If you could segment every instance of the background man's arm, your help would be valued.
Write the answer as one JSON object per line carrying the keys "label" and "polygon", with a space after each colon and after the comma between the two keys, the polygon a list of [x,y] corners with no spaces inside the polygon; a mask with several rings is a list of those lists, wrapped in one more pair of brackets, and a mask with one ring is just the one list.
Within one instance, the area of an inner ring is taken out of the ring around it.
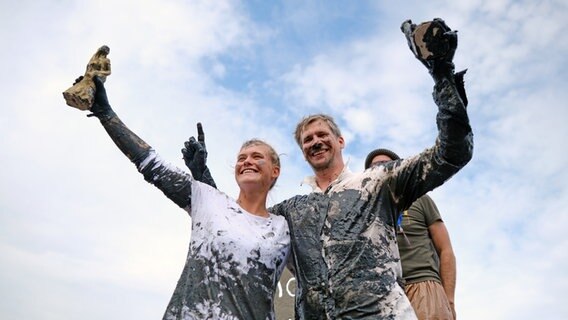
{"label": "background man's arm", "polygon": [[456,315],[454,304],[454,297],[456,281],[456,261],[450,239],[449,234],[445,225],[442,221],[436,221],[428,227],[429,232],[434,245],[440,259],[440,276],[442,281],[442,285],[447,296],[455,319]]}

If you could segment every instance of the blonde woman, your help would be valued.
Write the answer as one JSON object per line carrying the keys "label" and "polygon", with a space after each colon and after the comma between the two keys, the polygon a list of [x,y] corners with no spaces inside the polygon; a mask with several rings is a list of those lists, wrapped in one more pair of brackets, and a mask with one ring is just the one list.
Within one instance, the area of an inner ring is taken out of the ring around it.
{"label": "blonde woman", "polygon": [[[95,76],[96,93],[90,116],[97,117],[118,148],[134,163],[144,179],[158,188],[170,199],[191,216],[192,229],[189,250],[186,263],[163,319],[275,319],[273,304],[275,290],[289,253],[290,240],[288,227],[285,218],[268,213],[266,206],[267,195],[280,174],[280,163],[278,155],[270,145],[260,140],[253,139],[244,143],[237,156],[234,173],[235,179],[240,189],[238,199],[233,199],[214,188],[195,180],[190,174],[164,162],[150,146],[125,126],[109,105],[103,82]],[[194,139],[187,144],[186,148],[200,147]]]}

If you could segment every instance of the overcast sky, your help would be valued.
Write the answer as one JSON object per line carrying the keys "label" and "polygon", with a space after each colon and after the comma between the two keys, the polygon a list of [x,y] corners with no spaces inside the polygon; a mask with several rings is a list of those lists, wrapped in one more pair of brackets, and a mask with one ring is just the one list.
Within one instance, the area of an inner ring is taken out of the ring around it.
{"label": "overcast sky", "polygon": [[456,69],[468,68],[466,84],[475,143],[473,160],[449,182],[431,193],[448,227],[458,263],[456,306],[459,319],[567,319],[568,261],[568,146],[568,35],[568,5],[564,0],[531,1],[477,0],[451,1],[174,1],[49,1],[0,1],[1,70],[0,75],[0,146],[3,169],[0,174],[0,319],[160,319],[184,265],[190,236],[190,221],[187,214],[145,181],[111,141],[97,120],[65,104],[62,94],[84,70],[89,59],[100,45],[109,45],[113,71],[106,83],[110,103],[125,123],[169,161],[183,168],[180,150],[199,120],[204,125],[209,152],[209,165],[220,189],[232,196],[238,195],[232,167],[241,142],[254,136],[270,142],[282,156],[282,174],[270,197],[270,205],[309,190],[299,182],[311,173],[291,135],[298,120],[306,114],[324,112],[336,117],[348,144],[344,152],[352,171],[361,170],[366,153],[377,147],[390,148],[405,158],[433,145],[436,135],[435,117],[437,110],[431,95],[433,83],[425,68],[411,55],[399,26],[408,17],[417,23],[440,16],[459,34],[459,47],[455,57]]}

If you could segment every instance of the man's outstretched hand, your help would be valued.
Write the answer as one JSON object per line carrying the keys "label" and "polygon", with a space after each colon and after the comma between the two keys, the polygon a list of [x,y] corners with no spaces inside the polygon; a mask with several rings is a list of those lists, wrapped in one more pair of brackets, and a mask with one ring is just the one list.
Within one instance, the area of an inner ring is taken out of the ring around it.
{"label": "man's outstretched hand", "polygon": [[401,28],[406,37],[409,47],[417,59],[423,63],[428,69],[435,81],[437,81],[444,77],[453,77],[454,69],[454,65],[452,61],[457,47],[457,31],[452,31],[442,19],[436,18],[434,20],[422,23],[418,25],[413,24],[411,20],[407,20],[402,23]]}
{"label": "man's outstretched hand", "polygon": [[215,188],[217,187],[206,164],[207,160],[207,153],[203,128],[201,123],[197,123],[197,140],[192,135],[188,141],[184,142],[184,148],[181,150],[185,164],[191,172],[195,180],[205,183]]}

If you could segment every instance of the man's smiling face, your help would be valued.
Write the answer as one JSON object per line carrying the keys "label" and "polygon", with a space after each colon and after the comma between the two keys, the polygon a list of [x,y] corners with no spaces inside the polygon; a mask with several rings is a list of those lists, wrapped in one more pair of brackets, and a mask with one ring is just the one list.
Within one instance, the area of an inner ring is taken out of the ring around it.
{"label": "man's smiling face", "polygon": [[344,145],[344,141],[343,137],[337,137],[332,131],[328,124],[323,119],[318,119],[306,125],[301,134],[302,150],[305,158],[315,171],[322,170],[329,168],[333,165],[336,160],[341,159],[341,150]]}

